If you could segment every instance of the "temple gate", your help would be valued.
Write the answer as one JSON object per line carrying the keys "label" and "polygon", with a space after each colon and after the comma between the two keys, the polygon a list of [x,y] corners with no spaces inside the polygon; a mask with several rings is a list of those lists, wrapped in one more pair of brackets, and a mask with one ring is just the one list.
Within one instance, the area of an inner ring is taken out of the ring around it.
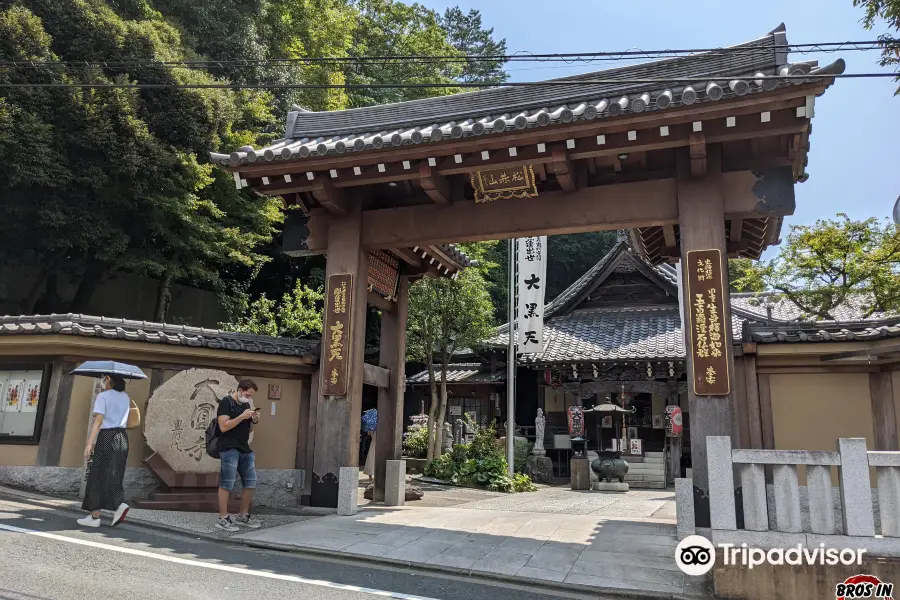
{"label": "temple gate", "polygon": [[[341,326],[339,370],[325,373],[333,347],[327,329],[322,341],[322,378],[310,406],[310,441],[306,468],[313,472],[312,503],[334,505],[339,466],[356,466],[362,386],[368,372],[363,360],[366,303],[385,311],[381,353],[379,414],[391,424],[377,440],[378,475],[376,498],[383,493],[384,459],[399,458],[407,280],[425,275],[452,276],[467,263],[448,243],[627,228],[634,248],[652,264],[680,259],[684,265],[685,320],[689,351],[691,442],[698,527],[708,522],[706,436],[734,436],[733,355],[730,322],[726,258],[756,257],[779,240],[783,218],[795,211],[794,185],[808,177],[805,169],[815,100],[845,68],[842,60],[820,68],[815,62],[790,63],[784,25],[761,38],[732,48],[582,75],[533,87],[508,86],[469,93],[334,112],[310,112],[296,106],[287,116],[284,138],[263,149],[244,147],[229,155],[212,153],[212,160],[234,174],[236,184],[300,207],[304,217],[285,226],[285,251],[295,254],[327,254],[328,302],[332,302],[332,280],[347,284],[347,314]],[[396,291],[376,292],[372,264],[396,261]],[[696,251],[712,275],[702,289],[689,285],[690,259]]]}

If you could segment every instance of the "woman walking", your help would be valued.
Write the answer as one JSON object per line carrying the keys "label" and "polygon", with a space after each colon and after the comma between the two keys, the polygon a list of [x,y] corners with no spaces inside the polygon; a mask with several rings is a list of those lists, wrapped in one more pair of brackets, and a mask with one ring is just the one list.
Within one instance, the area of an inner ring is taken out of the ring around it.
{"label": "woman walking", "polygon": [[76,522],[85,527],[100,527],[100,510],[115,511],[110,525],[115,526],[125,520],[129,507],[124,501],[123,479],[126,467],[129,445],[126,427],[131,406],[130,398],[125,392],[125,379],[116,375],[107,375],[102,378],[104,390],[97,396],[93,410],[93,421],[83,456],[88,462],[87,480],[82,508],[91,513]]}

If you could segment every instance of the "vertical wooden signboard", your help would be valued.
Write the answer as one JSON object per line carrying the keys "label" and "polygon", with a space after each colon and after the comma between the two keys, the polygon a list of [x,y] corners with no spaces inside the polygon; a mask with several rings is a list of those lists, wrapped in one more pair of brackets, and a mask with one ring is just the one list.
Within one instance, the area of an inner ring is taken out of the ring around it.
{"label": "vertical wooden signboard", "polygon": [[724,321],[724,279],[720,249],[688,251],[685,266],[688,286],[685,311],[690,329],[691,374],[694,384],[694,394],[702,396],[727,396],[730,391],[730,375],[727,357],[728,331],[731,323]]}
{"label": "vertical wooden signboard", "polygon": [[350,332],[352,293],[352,274],[333,274],[328,280],[323,340],[327,350],[323,373],[323,396],[346,396],[349,376],[348,359],[350,355],[352,342]]}

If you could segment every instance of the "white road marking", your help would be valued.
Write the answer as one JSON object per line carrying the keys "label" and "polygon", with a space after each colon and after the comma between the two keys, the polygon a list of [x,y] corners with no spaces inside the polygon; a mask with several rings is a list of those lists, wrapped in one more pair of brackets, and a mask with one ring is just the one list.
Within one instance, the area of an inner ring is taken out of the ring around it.
{"label": "white road marking", "polygon": [[7,525],[0,523],[0,530],[29,535],[80,545],[173,563],[264,578],[279,580],[368,594],[401,600],[438,600],[438,599],[395,592],[335,583],[326,581],[309,579],[301,577],[260,571],[169,556],[97,542]]}

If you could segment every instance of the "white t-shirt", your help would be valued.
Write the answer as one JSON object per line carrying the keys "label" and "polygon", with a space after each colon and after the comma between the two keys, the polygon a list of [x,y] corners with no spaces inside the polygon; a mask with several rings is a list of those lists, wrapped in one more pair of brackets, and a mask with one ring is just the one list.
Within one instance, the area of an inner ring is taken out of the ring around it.
{"label": "white t-shirt", "polygon": [[130,397],[124,392],[112,390],[107,390],[100,393],[96,399],[93,411],[94,414],[103,414],[104,418],[100,429],[118,428],[122,428],[126,427],[130,408]]}

